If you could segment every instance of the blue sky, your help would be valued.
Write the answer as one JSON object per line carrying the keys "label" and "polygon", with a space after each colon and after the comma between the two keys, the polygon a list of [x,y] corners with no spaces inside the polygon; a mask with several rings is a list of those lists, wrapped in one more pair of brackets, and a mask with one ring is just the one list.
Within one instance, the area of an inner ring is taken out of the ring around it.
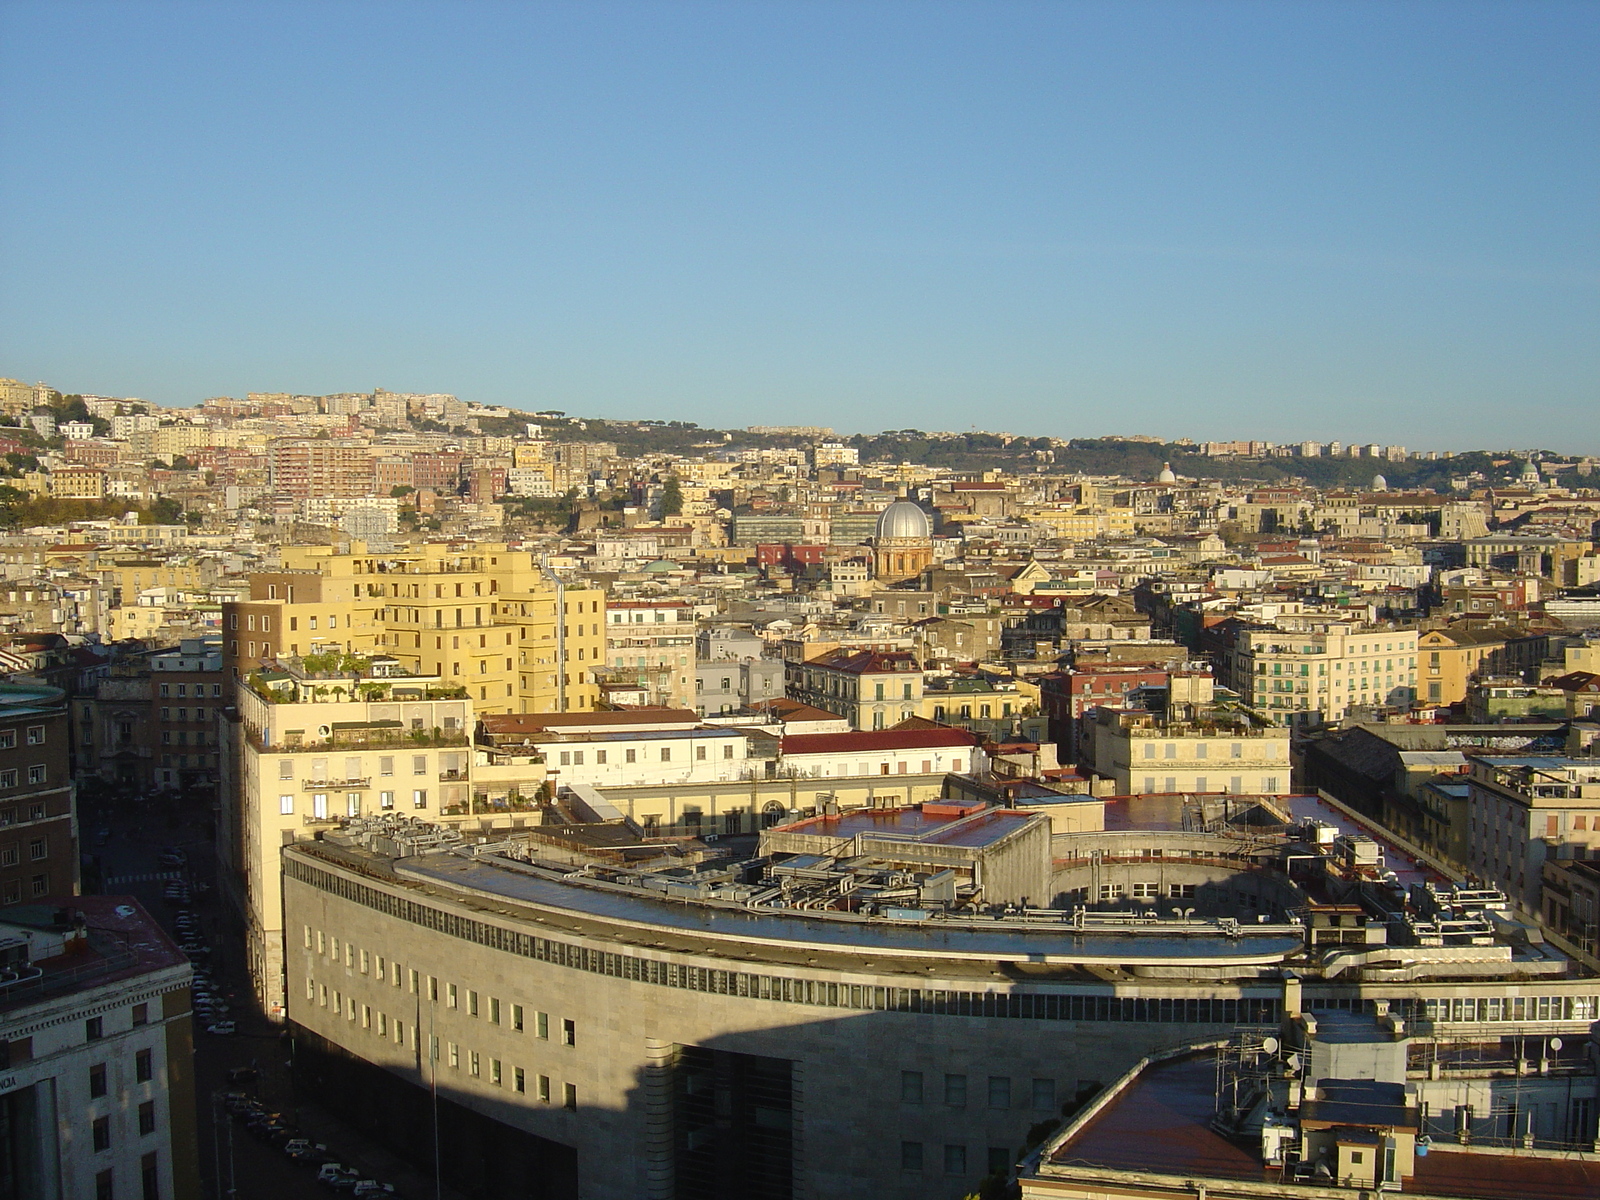
{"label": "blue sky", "polygon": [[164,3],[0,3],[0,374],[176,404],[251,390],[448,390],[473,400],[605,416],[695,420],[706,425],[821,422],[846,430],[987,428],[1039,435],[1374,440],[1427,448],[1527,446],[1600,453],[1600,6],[1592,3],[820,3]]}

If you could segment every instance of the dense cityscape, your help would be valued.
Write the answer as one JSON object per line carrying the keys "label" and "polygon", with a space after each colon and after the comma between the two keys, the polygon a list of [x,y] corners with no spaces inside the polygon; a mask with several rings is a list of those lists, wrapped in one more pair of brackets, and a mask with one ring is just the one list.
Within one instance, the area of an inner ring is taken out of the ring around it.
{"label": "dense cityscape", "polygon": [[1600,1186],[1600,485],[1595,458],[1530,448],[1447,453],[1369,442],[1206,441],[754,426],[603,419],[390,391],[215,397],[188,409],[0,379],[0,556],[0,1049],[1,1196],[656,1197],[932,1197],[1589,1196]]}

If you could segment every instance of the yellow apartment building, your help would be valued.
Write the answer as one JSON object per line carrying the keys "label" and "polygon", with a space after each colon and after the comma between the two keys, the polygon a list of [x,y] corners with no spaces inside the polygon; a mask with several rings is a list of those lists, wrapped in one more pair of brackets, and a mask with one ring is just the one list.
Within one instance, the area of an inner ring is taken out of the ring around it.
{"label": "yellow apartment building", "polygon": [[252,575],[250,600],[224,606],[225,662],[237,678],[280,658],[333,651],[393,656],[410,674],[433,675],[466,689],[478,713],[593,711],[600,701],[595,671],[604,666],[605,594],[601,589],[569,585],[542,567],[537,554],[510,550],[502,543],[426,544],[373,555],[356,541],[345,554],[330,546],[284,547],[280,571]]}
{"label": "yellow apartment building", "polygon": [[1480,673],[1497,673],[1510,635],[1506,628],[1447,628],[1428,631],[1420,635],[1417,642],[1418,660],[1419,698],[1429,703],[1450,704],[1464,702],[1470,685]]}

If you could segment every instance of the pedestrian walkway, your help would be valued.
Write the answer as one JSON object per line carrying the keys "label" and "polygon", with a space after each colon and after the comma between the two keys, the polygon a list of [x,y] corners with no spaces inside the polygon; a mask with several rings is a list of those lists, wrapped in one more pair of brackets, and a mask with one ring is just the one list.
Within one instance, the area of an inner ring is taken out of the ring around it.
{"label": "pedestrian walkway", "polygon": [[108,877],[102,882],[107,889],[124,884],[183,880],[184,876],[183,871],[171,870],[172,871],[152,872]]}

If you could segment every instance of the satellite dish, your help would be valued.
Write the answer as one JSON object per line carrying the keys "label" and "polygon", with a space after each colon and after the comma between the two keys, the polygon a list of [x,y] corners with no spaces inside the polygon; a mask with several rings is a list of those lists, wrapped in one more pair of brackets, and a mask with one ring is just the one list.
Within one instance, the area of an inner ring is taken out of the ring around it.
{"label": "satellite dish", "polygon": [[1560,1037],[1552,1037],[1549,1041],[1548,1045],[1552,1052],[1559,1052],[1563,1047],[1564,1043]]}
{"label": "satellite dish", "polygon": [[1279,1048],[1280,1043],[1277,1038],[1269,1036],[1265,1038],[1262,1044],[1264,1051],[1268,1053],[1275,1053]]}

